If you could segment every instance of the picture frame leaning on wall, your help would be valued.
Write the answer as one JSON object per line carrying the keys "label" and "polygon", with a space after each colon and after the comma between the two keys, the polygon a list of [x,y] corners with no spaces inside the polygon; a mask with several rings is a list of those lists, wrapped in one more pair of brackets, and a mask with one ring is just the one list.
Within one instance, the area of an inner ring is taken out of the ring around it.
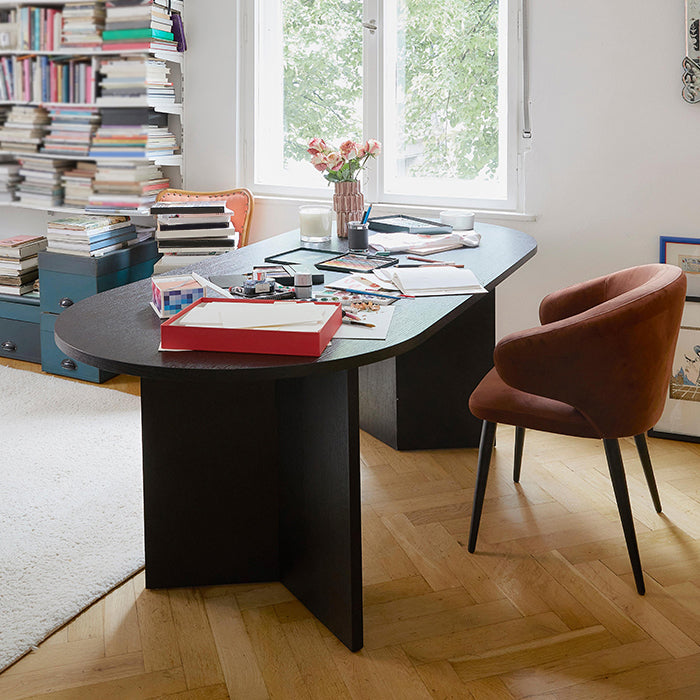
{"label": "picture frame leaning on wall", "polygon": [[649,431],[649,436],[687,441],[700,443],[700,239],[693,239],[661,236],[660,241],[660,262],[675,264],[683,269],[688,280],[688,288],[677,345],[675,351],[669,388],[665,406],[661,417],[653,429]]}

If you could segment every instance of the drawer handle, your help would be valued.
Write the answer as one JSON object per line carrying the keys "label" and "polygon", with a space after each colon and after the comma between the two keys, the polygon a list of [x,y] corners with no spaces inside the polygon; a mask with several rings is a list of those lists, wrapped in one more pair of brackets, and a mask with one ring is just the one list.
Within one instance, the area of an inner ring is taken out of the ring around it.
{"label": "drawer handle", "polygon": [[69,298],[65,297],[60,299],[59,304],[60,308],[67,308],[73,305],[73,300]]}
{"label": "drawer handle", "polygon": [[3,351],[10,352],[15,352],[17,348],[16,344],[14,342],[7,340],[9,341],[4,341],[0,347],[1,347]]}
{"label": "drawer handle", "polygon": [[61,367],[67,370],[73,371],[77,369],[77,365],[76,364],[73,360],[66,358],[61,361]]}

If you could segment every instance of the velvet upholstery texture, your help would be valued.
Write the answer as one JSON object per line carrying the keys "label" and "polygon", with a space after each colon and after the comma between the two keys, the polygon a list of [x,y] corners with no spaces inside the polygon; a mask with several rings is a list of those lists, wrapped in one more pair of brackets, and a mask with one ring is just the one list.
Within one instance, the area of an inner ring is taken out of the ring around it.
{"label": "velvet upholstery texture", "polygon": [[596,438],[617,438],[638,435],[653,427],[663,411],[686,290],[686,277],[677,266],[651,264],[624,270],[561,290],[545,297],[540,306],[541,326],[507,335],[497,344],[494,354],[495,368],[485,377],[472,394],[468,407],[481,420],[576,436]]}
{"label": "velvet upholstery texture", "polygon": [[227,207],[233,211],[231,219],[233,226],[239,234],[239,247],[247,246],[250,223],[254,204],[253,194],[247,189],[243,188],[212,192],[204,192],[192,191],[169,188],[161,191],[157,196],[156,201],[161,202],[166,201],[175,202],[198,201],[220,201],[225,200]]}

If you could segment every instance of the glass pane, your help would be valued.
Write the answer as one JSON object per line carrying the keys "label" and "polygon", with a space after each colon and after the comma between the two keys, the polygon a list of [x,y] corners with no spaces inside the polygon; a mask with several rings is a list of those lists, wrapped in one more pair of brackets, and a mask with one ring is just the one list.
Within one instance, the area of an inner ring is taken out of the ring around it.
{"label": "glass pane", "polygon": [[257,82],[256,145],[256,180],[268,184],[320,187],[326,184],[323,178],[311,165],[306,150],[311,139],[318,136],[335,147],[348,138],[358,141],[362,139],[362,0],[266,0],[260,3]]}
{"label": "glass pane", "polygon": [[501,32],[498,0],[389,0],[385,51],[388,89],[385,96],[385,156],[386,190],[394,193],[474,197],[504,196],[504,162],[505,102],[499,80],[503,47],[499,47]]}

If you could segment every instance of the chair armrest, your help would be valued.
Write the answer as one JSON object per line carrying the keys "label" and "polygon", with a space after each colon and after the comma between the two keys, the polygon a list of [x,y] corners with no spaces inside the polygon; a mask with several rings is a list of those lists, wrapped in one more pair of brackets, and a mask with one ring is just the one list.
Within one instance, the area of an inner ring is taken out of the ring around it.
{"label": "chair armrest", "polygon": [[576,315],[602,303],[606,300],[606,289],[608,277],[605,276],[577,284],[561,290],[556,291],[544,297],[539,308],[540,323],[547,324]]}

